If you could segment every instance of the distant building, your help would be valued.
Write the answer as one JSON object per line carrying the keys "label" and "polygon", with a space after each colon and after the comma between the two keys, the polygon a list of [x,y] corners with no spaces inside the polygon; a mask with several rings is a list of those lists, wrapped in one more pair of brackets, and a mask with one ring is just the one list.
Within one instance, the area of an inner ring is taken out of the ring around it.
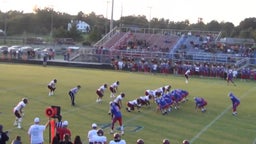
{"label": "distant building", "polygon": [[72,24],[76,24],[76,26],[77,30],[78,30],[83,33],[86,33],[90,31],[90,25],[83,21],[78,20],[74,21],[72,19],[70,23],[68,23],[68,31],[71,29],[72,25]]}

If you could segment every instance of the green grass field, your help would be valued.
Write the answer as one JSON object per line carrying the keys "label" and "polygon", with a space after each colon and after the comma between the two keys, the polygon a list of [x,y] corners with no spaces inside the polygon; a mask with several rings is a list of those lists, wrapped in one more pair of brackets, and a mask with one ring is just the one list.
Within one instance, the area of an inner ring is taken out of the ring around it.
{"label": "green grass field", "polygon": [[[155,75],[140,73],[136,73],[78,68],[55,67],[51,66],[46,67],[30,65],[0,64],[0,95],[1,99],[0,108],[0,123],[4,125],[4,130],[9,130],[10,142],[17,135],[21,135],[24,144],[28,144],[28,138],[27,131],[33,120],[37,116],[41,118],[41,124],[44,124],[48,119],[45,114],[45,109],[52,105],[61,106],[61,112],[64,120],[69,120],[69,127],[72,132],[72,138],[79,134],[85,144],[87,141],[87,133],[91,128],[91,124],[95,122],[103,128],[108,140],[112,140],[112,135],[109,134],[109,125],[111,122],[110,116],[107,114],[109,109],[110,93],[107,89],[102,104],[97,104],[95,101],[97,97],[95,92],[98,87],[104,83],[110,84],[117,80],[120,80],[119,92],[125,92],[126,94],[123,104],[138,97],[143,95],[146,89],[155,89],[165,85],[170,84],[173,89],[180,88],[189,91],[189,101],[182,104],[180,110],[175,110],[164,116],[160,113],[155,111],[155,104],[150,108],[143,108],[140,114],[136,111],[129,113],[122,109],[125,129],[125,134],[122,138],[129,144],[135,143],[138,138],[143,138],[146,144],[160,144],[164,138],[168,138],[172,144],[180,144],[184,138],[195,144],[255,144],[256,138],[256,98],[255,100],[256,86],[254,81],[244,81],[236,80],[237,87],[231,85],[227,86],[226,82],[222,79],[204,78],[191,78],[188,84],[185,84],[185,80],[183,76],[164,75]],[[25,108],[25,115],[22,123],[23,129],[18,129],[12,125],[15,118],[12,112],[13,107],[24,97],[29,98],[29,103]],[[227,94],[231,91],[240,98],[241,103],[238,109],[238,117],[232,117],[231,102]],[[206,113],[196,112],[194,108],[194,104],[193,97],[200,96],[205,98],[208,102]],[[72,88],[80,83],[82,87],[76,96],[76,107],[70,106],[70,99],[67,93]],[[49,97],[47,85],[55,77],[58,81],[55,96]],[[44,134],[46,144],[49,141],[48,130]]]}

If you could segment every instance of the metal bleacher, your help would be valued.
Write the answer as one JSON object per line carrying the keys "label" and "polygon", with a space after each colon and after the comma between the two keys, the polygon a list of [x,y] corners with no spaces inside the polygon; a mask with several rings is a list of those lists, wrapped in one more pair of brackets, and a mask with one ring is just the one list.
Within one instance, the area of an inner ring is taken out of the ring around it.
{"label": "metal bleacher", "polygon": [[[174,61],[185,61],[198,62],[221,63],[225,63],[234,64],[241,67],[250,62],[244,57],[230,53],[216,52],[215,53],[207,51],[207,50],[201,47],[196,47],[191,45],[191,41],[195,44],[202,45],[206,41],[210,43],[214,43],[219,42],[221,36],[221,32],[215,31],[184,30],[162,29],[133,28],[125,27],[116,27],[110,32],[106,35],[98,42],[93,46],[96,48],[103,47],[107,49],[111,56],[116,56],[114,55],[123,56],[135,57],[136,56],[141,57],[145,57],[147,56],[151,59],[155,58],[160,59],[171,59]],[[150,43],[149,49],[129,49],[124,46],[129,41],[133,41],[135,39],[144,40]],[[162,51],[162,49],[167,47],[169,51]],[[125,47],[122,49],[120,49],[120,45]]]}

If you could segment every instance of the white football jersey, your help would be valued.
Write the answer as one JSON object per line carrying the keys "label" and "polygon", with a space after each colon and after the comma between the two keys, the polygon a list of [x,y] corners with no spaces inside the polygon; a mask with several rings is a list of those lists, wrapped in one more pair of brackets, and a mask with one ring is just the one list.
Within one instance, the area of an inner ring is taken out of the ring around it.
{"label": "white football jersey", "polygon": [[102,86],[99,86],[101,87],[97,90],[103,92],[104,92],[106,88],[105,88],[103,84]]}
{"label": "white football jersey", "polygon": [[52,87],[55,88],[56,82],[55,84],[54,80],[53,80],[47,85]]}
{"label": "white football jersey", "polygon": [[116,141],[112,140],[108,143],[111,144],[126,144],[126,141],[124,140],[118,141],[120,142],[114,142]]}
{"label": "white football jersey", "polygon": [[122,101],[123,97],[120,95],[118,95],[113,101],[113,102],[118,103],[121,101]]}
{"label": "white football jersey", "polygon": [[26,104],[22,101],[21,101],[15,106],[13,111],[15,112],[17,110],[18,111],[22,111],[20,110],[26,106]]}
{"label": "white football jersey", "polygon": [[102,136],[94,135],[92,139],[92,142],[99,144],[102,144],[107,143],[107,137],[106,136]]}

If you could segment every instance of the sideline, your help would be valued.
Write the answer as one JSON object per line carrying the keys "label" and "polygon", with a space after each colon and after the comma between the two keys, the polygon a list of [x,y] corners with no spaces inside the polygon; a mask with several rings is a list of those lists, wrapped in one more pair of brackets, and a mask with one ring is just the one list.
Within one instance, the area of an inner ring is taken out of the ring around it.
{"label": "sideline", "polygon": [[[209,128],[218,120],[233,106],[231,105],[230,105],[223,111],[214,119],[207,125],[202,129],[201,130],[201,131],[194,136],[190,141],[191,144],[196,140]],[[241,99],[247,96],[247,95],[255,90],[256,90],[256,87],[254,87],[252,88],[242,95],[240,98]],[[256,137],[255,139],[253,144],[256,144]]]}

